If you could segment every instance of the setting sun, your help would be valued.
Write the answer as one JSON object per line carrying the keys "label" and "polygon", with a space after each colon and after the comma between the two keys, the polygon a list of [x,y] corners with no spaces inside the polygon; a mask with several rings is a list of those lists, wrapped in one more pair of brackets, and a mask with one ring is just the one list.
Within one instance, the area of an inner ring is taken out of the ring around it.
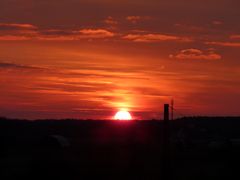
{"label": "setting sun", "polygon": [[122,110],[120,111],[118,111],[114,117],[115,120],[132,120],[132,116],[131,115],[128,111]]}

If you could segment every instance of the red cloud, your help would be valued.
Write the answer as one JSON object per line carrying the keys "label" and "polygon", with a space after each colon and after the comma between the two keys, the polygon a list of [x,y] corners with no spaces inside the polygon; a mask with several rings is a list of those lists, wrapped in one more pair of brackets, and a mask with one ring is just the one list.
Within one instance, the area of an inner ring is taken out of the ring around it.
{"label": "red cloud", "polygon": [[180,30],[184,32],[191,32],[200,33],[209,31],[209,29],[207,29],[201,26],[190,25],[186,24],[181,24],[177,23],[176,25],[175,23],[175,27]]}
{"label": "red cloud", "polygon": [[228,47],[240,47],[240,42],[207,42],[204,44],[213,45],[221,46]]}
{"label": "red cloud", "polygon": [[24,24],[10,23],[0,23],[0,30],[3,29],[28,29],[32,30],[33,29],[37,29],[37,27],[33,25],[29,24]]}
{"label": "red cloud", "polygon": [[213,45],[227,47],[240,47],[240,41],[239,43],[240,38],[240,34],[232,34],[234,35],[230,35],[229,38],[231,41],[215,41],[205,42],[205,44],[209,45]]}
{"label": "red cloud", "polygon": [[0,41],[11,41],[32,40],[36,40],[57,41],[71,41],[85,39],[99,39],[110,38],[116,35],[114,33],[104,29],[87,29],[77,30],[69,29],[65,30],[59,29],[47,29],[41,30],[37,27],[33,25],[29,24],[10,24],[0,23]]}
{"label": "red cloud", "polygon": [[171,55],[168,57],[182,60],[220,60],[222,58],[221,55],[217,54],[212,51],[207,51],[209,52],[205,53],[203,51],[196,49],[184,49],[186,50],[181,50],[178,54],[174,55]]}
{"label": "red cloud", "polygon": [[23,36],[17,36],[11,35],[7,35],[5,36],[0,36],[0,41],[19,41],[30,40],[31,38]]}
{"label": "red cloud", "polygon": [[38,36],[34,39],[44,41],[71,41],[78,40],[81,39],[76,36],[56,36],[52,35],[50,36],[44,35],[40,35],[42,36]]}
{"label": "red cloud", "polygon": [[236,35],[232,35],[231,34],[230,39],[240,39],[240,34],[234,34]]}
{"label": "red cloud", "polygon": [[161,34],[129,34],[125,36],[124,35],[123,39],[131,40],[135,42],[152,42],[169,41],[183,41],[188,42],[192,40],[189,38],[185,38],[176,36]]}
{"label": "red cloud", "polygon": [[85,29],[78,31],[81,33],[82,37],[93,38],[105,38],[114,37],[115,35],[114,33],[104,29]]}
{"label": "red cloud", "polygon": [[222,25],[224,23],[222,21],[216,20],[211,23],[214,25]]}
{"label": "red cloud", "polygon": [[140,21],[148,20],[152,18],[148,16],[128,16],[127,15],[126,20],[134,24]]}
{"label": "red cloud", "polygon": [[113,17],[109,16],[108,18],[104,20],[104,24],[105,23],[109,25],[112,25],[113,26],[118,24],[118,20],[117,22]]}
{"label": "red cloud", "polygon": [[40,34],[40,35],[35,38],[39,40],[54,41],[74,41],[84,39],[101,39],[114,37],[115,35],[114,33],[103,29],[85,29],[77,31],[68,30],[70,31],[53,30],[45,32],[45,34]]}

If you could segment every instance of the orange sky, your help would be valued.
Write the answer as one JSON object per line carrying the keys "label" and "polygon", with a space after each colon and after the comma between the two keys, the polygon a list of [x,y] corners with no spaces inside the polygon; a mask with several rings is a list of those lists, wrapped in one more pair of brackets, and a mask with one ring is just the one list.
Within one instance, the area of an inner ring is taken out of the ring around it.
{"label": "orange sky", "polygon": [[0,0],[0,116],[31,119],[40,118],[58,118],[107,119],[112,118],[118,109],[125,108],[129,110],[135,118],[142,119],[161,118],[163,104],[169,102],[174,98],[176,108],[180,113],[176,116],[187,115],[240,115],[239,107],[240,103],[240,23],[239,0],[210,0],[206,2],[198,0],[173,0],[163,1],[151,0],[147,1],[139,0],[128,1],[124,0],[57,0]]}

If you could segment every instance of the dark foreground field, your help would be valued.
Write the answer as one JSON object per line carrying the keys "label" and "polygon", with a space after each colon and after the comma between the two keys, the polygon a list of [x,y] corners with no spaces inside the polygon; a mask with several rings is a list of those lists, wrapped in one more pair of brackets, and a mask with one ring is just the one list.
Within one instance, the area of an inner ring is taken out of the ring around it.
{"label": "dark foreground field", "polygon": [[170,122],[168,133],[164,133],[164,125],[162,121],[134,121],[130,122],[118,121],[75,121],[71,120],[57,121],[29,121],[1,119],[0,122],[0,178],[3,179],[70,179],[108,179],[115,180],[119,179],[123,180],[128,179],[134,180],[142,179],[146,180],[155,179],[180,179],[185,180],[231,178],[240,178],[239,172],[240,152],[240,118],[202,118],[186,118],[177,120]]}

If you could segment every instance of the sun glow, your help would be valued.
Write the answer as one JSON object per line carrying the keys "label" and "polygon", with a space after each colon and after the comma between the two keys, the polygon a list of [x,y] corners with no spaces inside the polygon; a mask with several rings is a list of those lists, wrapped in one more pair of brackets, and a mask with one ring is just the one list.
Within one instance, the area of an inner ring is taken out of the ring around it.
{"label": "sun glow", "polygon": [[118,111],[114,117],[115,120],[132,120],[132,116],[131,115],[128,111],[124,110],[120,110],[122,111]]}

